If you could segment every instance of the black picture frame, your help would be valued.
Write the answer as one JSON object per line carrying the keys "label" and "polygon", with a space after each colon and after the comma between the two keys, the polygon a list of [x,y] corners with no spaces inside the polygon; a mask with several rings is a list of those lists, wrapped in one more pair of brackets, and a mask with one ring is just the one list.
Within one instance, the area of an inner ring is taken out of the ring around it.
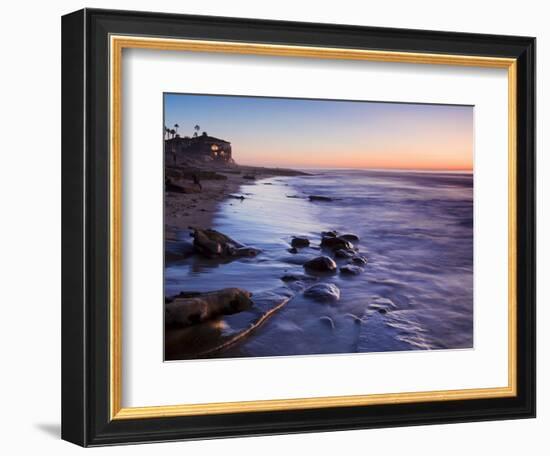
{"label": "black picture frame", "polygon": [[[535,61],[535,39],[528,37],[488,35],[215,17],[91,9],[85,9],[64,16],[62,20],[62,399],[62,438],[79,445],[88,446],[175,440],[372,428],[535,417]],[[517,346],[517,395],[513,397],[326,408],[141,419],[110,420],[109,282],[109,38],[112,34],[246,42],[459,55],[517,58],[517,221]]]}

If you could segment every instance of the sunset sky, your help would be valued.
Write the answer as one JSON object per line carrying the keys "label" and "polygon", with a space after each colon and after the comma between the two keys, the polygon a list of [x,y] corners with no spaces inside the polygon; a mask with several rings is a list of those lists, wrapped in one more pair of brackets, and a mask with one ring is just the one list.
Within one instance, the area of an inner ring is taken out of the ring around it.
{"label": "sunset sky", "polygon": [[232,142],[233,159],[238,163],[246,165],[313,168],[351,168],[453,170],[471,170],[473,163],[473,107],[466,106],[367,102],[253,97],[165,94],[165,125],[172,129],[177,122],[180,135],[192,136],[194,125],[198,124],[207,134]]}

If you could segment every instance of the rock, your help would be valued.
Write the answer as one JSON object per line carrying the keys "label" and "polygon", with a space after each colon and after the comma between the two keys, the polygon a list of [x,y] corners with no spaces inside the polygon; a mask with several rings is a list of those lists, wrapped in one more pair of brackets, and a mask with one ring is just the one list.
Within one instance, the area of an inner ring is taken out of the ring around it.
{"label": "rock", "polygon": [[367,258],[363,256],[357,255],[350,260],[355,264],[360,265],[366,265],[367,263]]}
{"label": "rock", "polygon": [[189,227],[192,231],[191,235],[194,239],[193,246],[198,253],[211,258],[220,257],[249,257],[256,256],[261,250],[245,246],[225,235],[215,230],[210,229],[202,230],[204,229]]}
{"label": "rock", "polygon": [[337,232],[335,231],[325,231],[321,233],[322,237],[335,237],[337,236]]}
{"label": "rock", "polygon": [[387,312],[387,310],[383,308],[378,308],[380,309],[377,309],[380,314],[386,314]]}
{"label": "rock", "polygon": [[319,283],[321,284],[316,284],[308,288],[304,291],[304,296],[305,296],[321,301],[336,301],[340,299],[340,292],[339,288],[335,285],[330,283]]}
{"label": "rock", "polygon": [[239,248],[234,251],[232,256],[243,257],[254,257],[258,255],[261,251],[262,250],[251,247],[242,247],[240,248]]}
{"label": "rock", "polygon": [[245,290],[237,288],[227,288],[215,291],[202,293],[193,292],[187,293],[181,293],[174,299],[165,306],[165,324],[169,326],[184,327],[203,322],[222,315],[237,313],[250,308],[253,304],[250,298],[252,294]]}
{"label": "rock", "polygon": [[340,272],[341,274],[350,275],[357,275],[363,272],[363,269],[358,266],[352,265],[345,265],[340,268]]}
{"label": "rock", "polygon": [[359,241],[359,237],[357,235],[349,233],[345,234],[339,235],[339,237],[348,241],[356,242]]}
{"label": "rock", "polygon": [[288,249],[287,249],[289,253],[295,254],[299,253],[298,252],[297,248],[293,247],[292,247]]}
{"label": "rock", "polygon": [[339,237],[333,237],[327,236],[329,237],[323,237],[321,241],[321,246],[329,248],[335,250],[353,250],[353,245],[348,241]]}
{"label": "rock", "polygon": [[308,197],[310,201],[318,201],[329,202],[333,201],[333,199],[329,197],[317,195],[311,195]]}
{"label": "rock", "polygon": [[206,232],[201,230],[195,230],[194,235],[193,233],[194,240],[193,244],[196,251],[207,256],[222,256],[225,254],[223,244],[222,243],[210,238]]}
{"label": "rock", "polygon": [[303,274],[286,274],[281,277],[281,280],[284,282],[306,281],[313,281],[317,280],[317,278],[309,275]]}
{"label": "rock", "polygon": [[167,298],[169,301],[170,302],[177,298],[188,298],[197,297],[204,293],[200,292],[192,291],[182,291],[177,295],[171,298]]}
{"label": "rock", "polygon": [[291,243],[292,247],[296,248],[300,248],[307,247],[310,245],[310,241],[307,238],[303,237],[294,237],[291,241]]}
{"label": "rock", "polygon": [[244,174],[243,179],[250,180],[254,180],[257,178],[253,175],[245,175]]}
{"label": "rock", "polygon": [[335,257],[341,258],[345,258],[350,259],[348,258],[353,258],[355,254],[355,252],[350,250],[339,249],[334,252]]}
{"label": "rock", "polygon": [[330,257],[324,256],[320,256],[308,261],[303,264],[304,268],[322,272],[332,272],[336,270],[337,266],[335,262]]}
{"label": "rock", "polygon": [[237,195],[232,194],[228,195],[229,197],[230,198],[237,199],[242,201],[246,198],[245,197],[244,195]]}

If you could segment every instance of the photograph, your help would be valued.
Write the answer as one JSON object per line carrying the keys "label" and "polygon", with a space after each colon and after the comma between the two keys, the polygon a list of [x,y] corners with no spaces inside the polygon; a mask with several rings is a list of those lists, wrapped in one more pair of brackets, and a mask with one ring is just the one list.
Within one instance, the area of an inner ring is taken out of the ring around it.
{"label": "photograph", "polygon": [[474,234],[474,106],[400,102],[292,98],[184,93],[163,93],[163,118],[158,121],[164,147],[164,360],[293,356],[468,349],[474,349],[473,256]]}
{"label": "photograph", "polygon": [[[49,77],[56,90],[47,90],[42,77],[25,89],[7,91],[15,103],[9,118],[21,123],[30,113],[20,94],[36,90],[32,106],[58,107],[62,114],[32,124],[43,144],[61,144],[61,219],[38,201],[47,185],[27,185],[51,179],[60,163],[39,147],[31,167],[28,153],[8,155],[28,161],[8,168],[14,193],[25,186],[30,204],[14,202],[16,229],[29,231],[23,242],[7,235],[25,279],[14,297],[29,287],[28,258],[21,250],[45,222],[61,221],[61,286],[47,278],[61,294],[61,314],[48,310],[38,326],[62,332],[48,348],[61,362],[60,376],[49,358],[39,355],[57,396],[41,385],[34,400],[47,400],[62,420],[39,422],[40,431],[59,421],[62,440],[84,447],[142,444],[167,442],[227,439],[215,450],[253,437],[290,434],[294,454],[299,434],[354,430],[328,452],[341,451],[353,434],[369,441],[369,449],[387,452],[388,436],[403,427],[437,426],[433,437],[421,436],[418,446],[428,456],[430,441],[436,455],[452,439],[459,454],[472,452],[462,444],[507,434],[521,445],[502,440],[504,452],[535,449],[545,423],[528,424],[537,414],[537,235],[537,106],[537,36],[546,33],[541,13],[532,24],[504,11],[495,23],[492,10],[473,15],[466,7],[437,18],[438,8],[389,8],[384,19],[370,7],[333,8],[325,15],[293,1],[273,14],[246,6],[185,11],[172,7],[162,11],[93,8],[62,12],[60,50],[57,8],[43,14],[33,24],[54,51],[24,52],[14,70],[36,68],[41,56],[62,63]],[[43,336],[13,351],[14,361],[27,359]],[[458,434],[472,421],[470,438],[441,437],[441,427]],[[412,427],[405,438],[392,439],[410,453]],[[13,443],[32,441],[25,426]],[[13,324],[12,342],[21,340],[21,325]],[[266,452],[263,437],[259,447],[247,453]],[[514,419],[515,432],[505,428]]]}

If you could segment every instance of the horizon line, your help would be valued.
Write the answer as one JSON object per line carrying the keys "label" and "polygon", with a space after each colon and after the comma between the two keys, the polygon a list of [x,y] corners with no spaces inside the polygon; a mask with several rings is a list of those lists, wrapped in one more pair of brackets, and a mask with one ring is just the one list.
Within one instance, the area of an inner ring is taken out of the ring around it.
{"label": "horizon line", "polygon": [[314,166],[310,167],[297,166],[287,165],[289,166],[273,165],[250,165],[237,163],[238,166],[262,167],[265,168],[282,169],[305,170],[357,170],[380,171],[398,171],[421,172],[440,172],[463,173],[474,173],[474,168],[390,168],[368,167],[318,167]]}

